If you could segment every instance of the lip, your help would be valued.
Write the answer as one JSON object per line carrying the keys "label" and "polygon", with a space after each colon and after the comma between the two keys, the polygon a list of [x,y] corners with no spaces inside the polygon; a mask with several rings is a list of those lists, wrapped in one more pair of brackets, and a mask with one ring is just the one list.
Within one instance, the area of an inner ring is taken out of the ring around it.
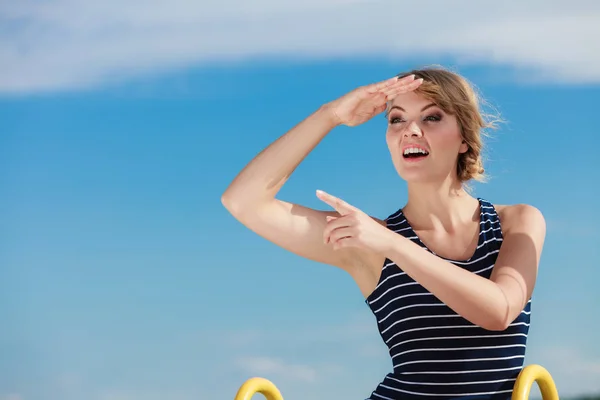
{"label": "lip", "polygon": [[423,161],[427,158],[426,157],[412,158],[408,158],[402,157],[402,162],[409,164],[422,162]]}

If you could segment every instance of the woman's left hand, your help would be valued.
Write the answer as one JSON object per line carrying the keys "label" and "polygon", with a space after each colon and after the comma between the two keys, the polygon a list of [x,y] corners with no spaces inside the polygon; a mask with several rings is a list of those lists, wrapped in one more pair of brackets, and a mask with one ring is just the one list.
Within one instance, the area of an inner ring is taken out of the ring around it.
{"label": "woman's left hand", "polygon": [[327,225],[323,234],[324,242],[332,245],[335,250],[342,248],[353,247],[368,250],[384,255],[388,252],[392,244],[394,232],[390,230],[359,209],[336,197],[322,191],[318,190],[317,197],[340,213],[340,217],[327,217]]}

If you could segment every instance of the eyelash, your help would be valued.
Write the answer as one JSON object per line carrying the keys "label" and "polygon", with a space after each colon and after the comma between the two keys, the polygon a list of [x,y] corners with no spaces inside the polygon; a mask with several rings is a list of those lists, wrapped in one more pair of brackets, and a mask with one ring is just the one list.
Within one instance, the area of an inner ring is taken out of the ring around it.
{"label": "eyelash", "polygon": [[[442,118],[442,115],[438,113],[434,113],[436,114],[429,115],[424,118],[425,121],[430,122],[440,122]],[[390,121],[389,119],[390,124],[396,124],[400,122],[393,122],[396,120],[401,119],[398,117],[390,117]],[[435,118],[432,120],[427,120],[430,118]],[[406,121],[401,121],[404,122]]]}

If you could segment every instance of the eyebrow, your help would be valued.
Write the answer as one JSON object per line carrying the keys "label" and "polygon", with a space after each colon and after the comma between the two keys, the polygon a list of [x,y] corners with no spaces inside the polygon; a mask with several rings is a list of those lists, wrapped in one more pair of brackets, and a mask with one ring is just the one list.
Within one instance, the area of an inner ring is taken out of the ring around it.
{"label": "eyebrow", "polygon": [[[395,105],[390,108],[386,114],[387,115],[389,115],[389,112],[394,109],[396,109],[406,112],[406,110],[399,106],[397,106]],[[422,112],[436,105],[435,103],[429,103],[429,104],[423,107],[420,111],[421,112]]]}

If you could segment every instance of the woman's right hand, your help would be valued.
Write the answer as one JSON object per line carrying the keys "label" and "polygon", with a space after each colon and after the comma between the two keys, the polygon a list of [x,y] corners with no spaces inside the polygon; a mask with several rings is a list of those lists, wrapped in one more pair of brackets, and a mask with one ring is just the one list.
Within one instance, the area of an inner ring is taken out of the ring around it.
{"label": "woman's right hand", "polygon": [[415,79],[414,75],[410,75],[400,79],[396,77],[383,81],[360,87],[333,101],[327,104],[327,108],[331,111],[333,117],[337,125],[357,126],[367,121],[376,115],[386,110],[387,106],[387,102],[393,100],[397,95],[415,90],[422,84],[422,79]]}

